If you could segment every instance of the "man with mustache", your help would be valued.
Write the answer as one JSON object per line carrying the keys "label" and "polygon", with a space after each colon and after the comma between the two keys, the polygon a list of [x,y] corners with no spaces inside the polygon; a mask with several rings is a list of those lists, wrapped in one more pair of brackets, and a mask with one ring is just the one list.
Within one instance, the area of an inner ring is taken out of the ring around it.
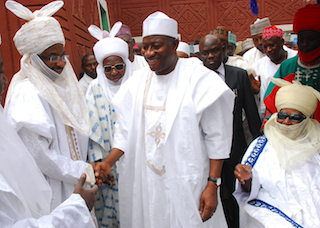
{"label": "man with mustache", "polygon": [[[288,48],[284,49],[284,43],[283,34],[282,30],[274,26],[270,26],[263,29],[262,38],[262,42],[264,53],[267,55],[261,59],[252,66],[258,76],[259,74],[261,83],[259,93],[260,91],[260,98],[263,98],[266,90],[269,84],[269,79],[274,76],[274,75],[279,68],[281,63],[285,60],[294,57],[297,53],[297,51],[292,50]],[[263,102],[260,102],[260,108],[259,110],[261,119],[265,118],[264,117],[265,111],[265,106]]]}
{"label": "man with mustache", "polygon": [[95,182],[91,165],[85,162],[87,155],[89,127],[89,120],[88,111],[83,94],[78,84],[76,76],[65,52],[65,39],[59,22],[51,16],[63,6],[63,1],[55,1],[33,13],[22,5],[14,1],[7,1],[6,6],[10,11],[28,21],[17,31],[13,39],[18,52],[22,55],[20,71],[14,75],[9,86],[5,104],[5,111],[9,121],[15,129],[31,154],[50,185],[52,189],[53,198],[51,204],[51,211],[71,195],[82,173],[87,173],[87,183]]}
{"label": "man with mustache", "polygon": [[190,227],[227,227],[218,195],[218,188],[220,184],[220,176],[223,160],[229,156],[232,134],[232,113],[234,96],[232,92],[220,78],[213,72],[199,64],[199,60],[194,58],[178,58],[176,51],[178,44],[178,25],[176,21],[161,12],[156,12],[148,16],[143,23],[143,44],[141,52],[151,68],[144,68],[135,72],[121,87],[112,101],[117,115],[117,120],[113,148],[104,161],[95,165],[96,177],[103,178],[103,172],[108,173],[113,164],[122,156],[119,172],[120,221],[121,227],[165,227],[169,228]]}
{"label": "man with mustache", "polygon": [[246,71],[240,68],[224,64],[224,61],[227,47],[226,45],[219,36],[209,34],[202,39],[199,46],[200,51],[198,56],[202,60],[204,65],[212,71],[216,71],[235,94],[235,101],[233,115],[233,138],[230,158],[226,159],[224,162],[222,170],[222,177],[221,196],[224,210],[229,227],[239,227],[239,211],[237,203],[232,194],[235,188],[235,179],[233,172],[235,165],[240,162],[247,146],[242,123],[243,111],[244,110],[248,120],[249,126],[253,139],[259,135],[259,129],[261,124],[258,113],[253,93],[248,75]]}

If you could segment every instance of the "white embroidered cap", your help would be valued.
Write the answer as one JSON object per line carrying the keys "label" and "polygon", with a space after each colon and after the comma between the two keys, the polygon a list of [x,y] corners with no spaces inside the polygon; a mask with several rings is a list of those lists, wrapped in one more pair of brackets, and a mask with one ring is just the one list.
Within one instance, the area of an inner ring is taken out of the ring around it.
{"label": "white embroidered cap", "polygon": [[60,25],[58,21],[51,16],[59,10],[63,5],[63,1],[55,1],[48,4],[43,7],[39,10],[37,10],[32,13],[29,9],[22,5],[12,0],[8,0],[5,5],[7,9],[8,9],[17,16],[28,21],[16,33],[13,39],[18,52],[22,55],[27,54],[25,53],[32,54],[32,53],[41,54],[45,50],[51,46],[58,43],[65,45],[65,39]]}
{"label": "white embroidered cap", "polygon": [[178,36],[178,23],[174,19],[170,18],[165,14],[161,12],[158,11],[148,16],[143,22],[143,37],[154,35],[163,35],[175,38],[179,37]]}

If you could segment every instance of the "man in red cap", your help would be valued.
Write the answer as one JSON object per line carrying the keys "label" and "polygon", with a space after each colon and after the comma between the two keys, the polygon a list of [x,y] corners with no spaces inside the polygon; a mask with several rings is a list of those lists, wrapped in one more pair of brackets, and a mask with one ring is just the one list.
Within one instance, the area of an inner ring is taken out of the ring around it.
{"label": "man in red cap", "polygon": [[[296,56],[297,52],[288,48],[284,49],[284,45],[283,32],[281,29],[273,25],[263,29],[262,38],[262,42],[263,50],[266,56],[261,59],[254,64],[253,67],[257,75],[256,80],[260,76],[261,85],[260,86],[260,98],[263,98],[266,90],[269,84],[269,78],[273,77],[279,68],[281,63],[285,60]],[[260,102],[259,112],[262,119],[264,118],[265,106],[263,102]]]}
{"label": "man in red cap", "polygon": [[[281,78],[288,81],[299,80],[302,84],[311,86],[320,92],[320,19],[320,5],[314,5],[310,4],[305,7],[298,10],[294,17],[293,26],[293,30],[298,36],[298,55],[281,63],[279,70],[275,74],[274,78]],[[275,96],[278,89],[273,83],[270,83],[266,92],[264,102],[266,106],[265,121],[271,114],[276,112],[275,103]],[[314,119],[320,120],[320,115],[319,104],[314,114]]]}

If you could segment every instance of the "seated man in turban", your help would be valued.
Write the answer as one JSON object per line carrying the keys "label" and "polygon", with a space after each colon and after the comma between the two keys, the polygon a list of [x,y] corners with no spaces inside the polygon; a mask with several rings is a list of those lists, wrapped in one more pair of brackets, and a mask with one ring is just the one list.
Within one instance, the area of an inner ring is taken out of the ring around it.
{"label": "seated man in turban", "polygon": [[[298,10],[294,16],[293,25],[293,30],[298,36],[298,55],[281,63],[280,67],[274,76],[276,78],[281,78],[290,82],[296,80],[302,83],[302,84],[311,86],[320,92],[320,12],[320,5],[312,5],[310,4],[305,7]],[[276,93],[279,88],[272,83],[270,83],[264,97],[264,102],[266,106],[266,110],[264,124],[270,116],[277,111],[275,105],[275,97]],[[315,112],[313,118],[320,121],[320,108],[318,107]]]}
{"label": "seated man in turban", "polygon": [[266,124],[264,129],[265,135],[260,137],[251,144],[242,160],[242,164],[237,165],[234,172],[239,182],[236,190],[234,194],[243,212],[240,218],[243,227],[320,227],[320,142],[320,127],[318,122],[310,117],[314,112],[320,97],[320,93],[311,87],[303,85],[299,82],[292,83],[279,79],[273,79],[276,84],[282,86],[277,93],[275,103],[277,110],[272,116]]}
{"label": "seated man in turban", "polygon": [[14,41],[17,49],[22,56],[20,71],[14,75],[10,84],[5,104],[5,110],[9,121],[18,133],[52,188],[53,194],[51,209],[55,208],[71,195],[82,173],[87,173],[87,179],[88,183],[94,182],[94,177],[92,166],[85,162],[87,155],[89,129],[89,116],[84,96],[78,84],[76,76],[64,50],[65,42],[64,36],[59,22],[51,16],[63,6],[63,1],[54,1],[34,13],[19,3],[12,1],[6,1],[6,7],[15,14],[29,21],[22,26],[15,34]]}

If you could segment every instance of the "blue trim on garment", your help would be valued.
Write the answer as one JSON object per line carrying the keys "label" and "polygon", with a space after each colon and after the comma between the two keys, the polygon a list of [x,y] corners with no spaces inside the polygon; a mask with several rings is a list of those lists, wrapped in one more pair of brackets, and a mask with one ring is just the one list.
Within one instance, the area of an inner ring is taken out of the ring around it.
{"label": "blue trim on garment", "polygon": [[255,146],[253,150],[245,163],[245,165],[250,165],[252,167],[254,166],[256,162],[263,150],[268,140],[267,139],[265,135],[259,137]]}
{"label": "blue trim on garment", "polygon": [[268,209],[273,212],[279,215],[284,218],[287,222],[291,223],[293,227],[302,228],[303,228],[302,226],[297,223],[285,214],[282,211],[275,207],[263,201],[255,199],[256,200],[252,200],[249,202],[247,203],[249,204],[256,207],[264,208]]}

